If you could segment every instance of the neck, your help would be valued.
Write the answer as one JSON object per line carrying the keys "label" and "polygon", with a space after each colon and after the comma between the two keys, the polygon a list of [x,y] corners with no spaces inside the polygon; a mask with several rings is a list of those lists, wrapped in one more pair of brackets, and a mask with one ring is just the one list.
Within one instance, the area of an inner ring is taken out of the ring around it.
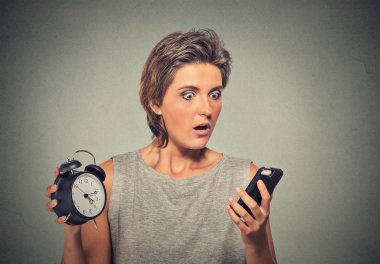
{"label": "neck", "polygon": [[190,171],[198,169],[204,163],[206,159],[207,148],[192,150],[194,149],[186,149],[175,147],[170,143],[166,148],[159,148],[156,140],[151,143],[151,144],[144,148],[140,150],[141,155],[142,155],[147,163],[156,170],[167,174],[172,176],[176,178],[180,178],[180,176],[189,172]]}

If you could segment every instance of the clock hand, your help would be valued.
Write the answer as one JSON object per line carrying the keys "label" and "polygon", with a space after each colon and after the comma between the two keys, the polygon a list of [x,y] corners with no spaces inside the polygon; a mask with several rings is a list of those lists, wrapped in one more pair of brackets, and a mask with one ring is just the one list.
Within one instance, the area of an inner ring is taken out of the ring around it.
{"label": "clock hand", "polygon": [[88,194],[91,195],[97,194],[97,190],[93,191],[95,192]]}
{"label": "clock hand", "polygon": [[78,187],[80,186],[76,186],[76,188],[80,190],[85,196],[87,194],[80,188]]}
{"label": "clock hand", "polygon": [[85,198],[89,199],[90,204],[93,204],[94,202],[95,201],[88,196],[90,195],[86,193],[80,188],[78,187],[80,186],[75,187],[80,190],[84,195],[84,199]]}
{"label": "clock hand", "polygon": [[84,194],[84,197],[88,199],[89,199],[90,204],[93,204],[94,202],[94,200],[90,198],[88,194]]}

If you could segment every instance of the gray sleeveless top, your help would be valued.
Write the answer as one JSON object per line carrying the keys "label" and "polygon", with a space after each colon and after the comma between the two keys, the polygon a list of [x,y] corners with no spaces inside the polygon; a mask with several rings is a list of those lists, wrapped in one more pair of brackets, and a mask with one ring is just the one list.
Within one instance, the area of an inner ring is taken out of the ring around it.
{"label": "gray sleeveless top", "polygon": [[113,252],[113,263],[219,263],[245,263],[245,253],[240,231],[230,218],[227,211],[229,195],[238,198],[234,188],[240,186],[244,188],[248,185],[250,169],[250,160],[231,157],[224,154],[220,161],[210,170],[203,174],[184,179],[176,180],[169,176],[156,171],[145,162],[138,151],[135,151],[112,157],[114,164],[114,176],[108,215],[109,220]]}

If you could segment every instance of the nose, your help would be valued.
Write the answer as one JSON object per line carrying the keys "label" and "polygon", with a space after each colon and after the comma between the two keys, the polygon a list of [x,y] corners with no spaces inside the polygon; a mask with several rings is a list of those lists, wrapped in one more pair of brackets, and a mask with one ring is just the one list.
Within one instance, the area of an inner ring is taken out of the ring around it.
{"label": "nose", "polygon": [[207,97],[203,97],[201,101],[200,100],[199,110],[199,114],[202,115],[206,116],[208,118],[212,117],[211,116],[212,111],[212,107],[209,100],[208,95]]}

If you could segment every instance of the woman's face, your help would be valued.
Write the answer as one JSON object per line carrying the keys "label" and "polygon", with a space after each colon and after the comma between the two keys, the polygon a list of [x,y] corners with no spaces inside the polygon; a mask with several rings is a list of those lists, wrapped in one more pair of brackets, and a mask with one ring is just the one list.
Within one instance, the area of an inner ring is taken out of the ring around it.
{"label": "woman's face", "polygon": [[201,149],[205,147],[211,135],[214,128],[222,107],[222,101],[221,94],[223,90],[221,72],[216,66],[208,63],[193,63],[184,65],[178,69],[172,82],[168,88],[165,95],[161,106],[157,108],[156,112],[162,115],[168,133],[169,139],[168,145],[191,149]]}

